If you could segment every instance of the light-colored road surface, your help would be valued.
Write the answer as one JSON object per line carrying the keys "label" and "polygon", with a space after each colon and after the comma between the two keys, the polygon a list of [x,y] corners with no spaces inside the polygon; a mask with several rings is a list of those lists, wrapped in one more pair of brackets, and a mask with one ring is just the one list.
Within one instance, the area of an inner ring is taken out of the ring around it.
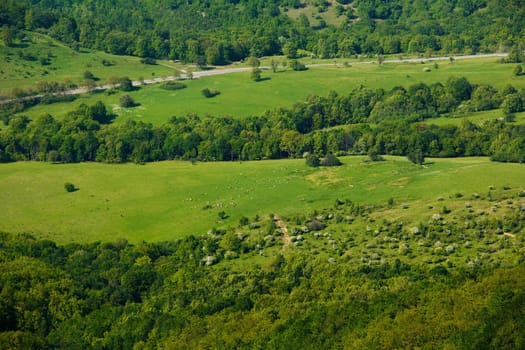
{"label": "light-colored road surface", "polygon": [[[471,55],[459,56],[448,56],[425,58],[397,59],[386,60],[382,63],[413,63],[439,61],[454,60],[468,59],[485,58],[498,58],[507,57],[508,53],[494,53],[490,54]],[[192,73],[194,79],[211,76],[251,71],[252,68],[248,67],[241,67],[237,68],[217,68],[209,70],[199,71]],[[171,81],[177,79],[188,79],[187,73],[179,78],[172,76],[149,79],[142,81],[133,81],[134,86],[146,85],[158,83],[166,81]],[[85,93],[89,91],[86,87],[69,90],[56,94],[61,94],[72,95]],[[325,64],[315,64],[307,65],[307,67],[325,67],[341,65],[341,63],[327,63]],[[351,65],[368,64],[377,64],[377,60],[367,60],[369,61],[350,62]],[[18,99],[13,99],[1,101],[0,103],[5,103],[20,100],[28,99],[36,97],[40,97],[43,95],[39,95]],[[96,86],[95,90],[105,90],[111,88],[112,86],[108,84],[104,85]],[[271,68],[263,65],[262,70],[268,70]]]}

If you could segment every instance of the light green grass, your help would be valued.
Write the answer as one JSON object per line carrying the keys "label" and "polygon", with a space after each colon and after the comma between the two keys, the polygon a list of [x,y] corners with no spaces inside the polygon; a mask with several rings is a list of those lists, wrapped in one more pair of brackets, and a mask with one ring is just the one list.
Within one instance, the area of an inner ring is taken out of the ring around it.
{"label": "light green grass", "polygon": [[[338,16],[335,10],[335,7],[338,3],[334,0],[325,1],[330,5],[327,7],[325,12],[319,12],[318,8],[307,2],[306,6],[302,8],[296,9],[290,8],[286,13],[291,19],[297,20],[301,14],[306,15],[311,25],[318,25],[319,19],[320,17],[328,24],[338,26],[342,24],[346,18],[345,14]],[[343,5],[344,9],[352,6],[350,5]]]}
{"label": "light green grass", "polygon": [[[397,202],[418,203],[460,192],[465,194],[484,193],[489,186],[501,187],[510,186],[514,190],[525,190],[525,166],[516,164],[493,163],[484,158],[450,159],[437,159],[423,167],[413,165],[403,158],[387,157],[388,162],[364,163],[365,157],[344,157],[345,166],[328,169],[314,169],[306,167],[303,160],[290,160],[232,163],[199,163],[195,165],[185,162],[163,162],[144,165],[111,165],[92,163],[57,165],[46,163],[17,163],[0,165],[0,231],[17,232],[30,232],[62,242],[103,240],[110,241],[123,236],[131,241],[153,241],[174,239],[189,234],[202,234],[212,227],[236,225],[241,216],[253,217],[257,214],[264,217],[271,213],[287,216],[332,206],[336,198],[347,199],[360,203],[385,203],[392,196]],[[73,182],[80,190],[68,194],[64,188],[64,182]],[[229,218],[222,223],[218,218],[219,211],[225,211]],[[208,205],[212,208],[203,210]]]}
{"label": "light green grass", "polygon": [[[173,74],[174,68],[179,66],[171,62],[159,60],[157,65],[147,65],[140,63],[140,58],[127,56],[117,56],[98,51],[83,49],[78,52],[47,36],[36,33],[26,33],[31,41],[22,43],[28,47],[10,48],[0,45],[0,60],[2,64],[0,68],[0,94],[8,95],[13,88],[35,88],[36,83],[40,81],[55,81],[62,83],[67,80],[77,84],[84,84],[83,73],[89,69],[99,80],[95,83],[102,84],[110,77],[114,76],[118,77],[127,76],[134,80],[138,80],[140,76],[148,79],[159,76],[168,76]],[[42,66],[39,60],[33,61],[24,60],[18,57],[18,52],[32,53],[36,56],[51,54],[51,65]],[[115,63],[111,66],[104,66],[101,61],[105,60]]]}
{"label": "light green grass", "polygon": [[[496,59],[490,59],[459,60],[452,64],[448,62],[440,63],[439,69],[434,69],[430,72],[424,72],[423,68],[433,64],[407,63],[369,64],[356,64],[348,68],[338,67],[313,67],[303,73],[286,70],[275,73],[268,71],[263,72],[264,81],[254,82],[249,78],[250,73],[236,73],[202,78],[185,82],[189,88],[175,91],[162,90],[158,84],[144,87],[130,94],[141,106],[129,109],[120,109],[117,104],[121,93],[107,96],[103,93],[92,94],[83,96],[73,103],[61,103],[34,107],[22,113],[32,118],[44,113],[49,113],[58,118],[82,103],[92,104],[100,100],[110,107],[117,107],[113,110],[118,116],[116,123],[129,118],[141,119],[157,125],[165,122],[172,116],[183,116],[189,113],[195,113],[199,115],[230,116],[241,118],[251,115],[259,115],[267,110],[279,107],[291,107],[294,103],[303,101],[311,94],[325,96],[332,90],[344,95],[360,85],[373,89],[382,88],[388,90],[399,85],[407,87],[420,81],[429,84],[437,82],[444,82],[451,76],[465,76],[474,84],[490,84],[499,89],[510,83],[518,89],[525,87],[525,77],[514,77],[512,71],[514,66],[496,63]],[[207,88],[219,90],[222,94],[210,99],[202,97],[201,90]]]}
{"label": "light green grass", "polygon": [[[498,119],[504,117],[504,113],[501,109],[492,110],[472,113],[463,116],[434,118],[425,120],[424,123],[428,124],[432,124],[440,126],[449,125],[460,125],[463,119],[467,119],[476,124],[480,125],[488,121]],[[525,124],[525,112],[515,113],[515,124]]]}

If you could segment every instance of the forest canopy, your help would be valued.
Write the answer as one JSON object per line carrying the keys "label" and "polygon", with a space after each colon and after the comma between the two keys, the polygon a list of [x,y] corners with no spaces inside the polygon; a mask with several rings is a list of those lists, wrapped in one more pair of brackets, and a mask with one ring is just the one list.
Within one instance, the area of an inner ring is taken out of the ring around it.
{"label": "forest canopy", "polygon": [[[175,59],[190,62],[204,61],[208,64],[219,65],[253,56],[284,54],[291,58],[297,58],[301,49],[322,58],[349,57],[360,54],[392,54],[405,53],[430,54],[434,53],[453,54],[506,51],[523,42],[525,35],[522,21],[525,16],[525,9],[518,2],[489,0],[446,0],[418,1],[398,0],[394,1],[358,0],[351,2],[304,1],[294,0],[180,1],[176,0],[114,1],[102,0],[84,1],[76,0],[68,1],[8,0],[0,3],[0,27],[4,28],[4,40],[7,44],[22,30],[43,31],[76,49],[82,47],[103,50],[114,54]],[[314,7],[319,15],[329,10],[338,18],[338,22],[328,23],[323,19],[312,21],[303,14],[296,19],[288,13],[304,6]]]}

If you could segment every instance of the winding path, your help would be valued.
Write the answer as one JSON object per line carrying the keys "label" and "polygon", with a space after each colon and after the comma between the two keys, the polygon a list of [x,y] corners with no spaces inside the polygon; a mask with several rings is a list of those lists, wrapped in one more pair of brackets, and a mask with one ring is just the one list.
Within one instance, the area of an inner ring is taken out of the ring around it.
{"label": "winding path", "polygon": [[288,232],[286,225],[279,217],[275,216],[274,219],[275,224],[277,225],[283,234],[283,241],[284,245],[283,248],[289,246],[291,242],[291,238]]}

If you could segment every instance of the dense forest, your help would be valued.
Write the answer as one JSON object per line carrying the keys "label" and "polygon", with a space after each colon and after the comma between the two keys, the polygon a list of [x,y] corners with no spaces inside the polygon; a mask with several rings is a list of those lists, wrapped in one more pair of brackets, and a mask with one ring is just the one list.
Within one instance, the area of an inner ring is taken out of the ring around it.
{"label": "dense forest", "polygon": [[[104,50],[111,53],[182,60],[188,62],[216,65],[241,60],[249,56],[285,54],[292,59],[305,51],[322,58],[349,57],[360,54],[388,54],[411,53],[430,55],[434,53],[451,54],[506,51],[523,43],[525,34],[522,22],[525,15],[525,6],[519,1],[475,0],[433,0],[429,1],[399,0],[394,1],[360,0],[351,1],[251,0],[192,1],[172,0],[113,1],[103,0],[80,1],[76,0],[5,0],[0,3],[0,25],[4,42],[10,45],[22,30],[42,31],[76,49],[83,47]],[[328,23],[323,19],[310,19],[302,13],[295,20],[288,13],[306,6],[314,7],[319,14],[331,10],[342,20],[336,24]]]}
{"label": "dense forest", "polygon": [[[489,85],[472,85],[467,79],[452,77],[443,84],[437,83],[430,86],[420,83],[406,88],[398,87],[388,91],[358,87],[345,96],[332,92],[326,97],[312,96],[288,109],[278,108],[259,116],[248,117],[241,120],[233,118],[189,115],[182,117],[172,117],[166,124],[156,127],[148,123],[129,120],[122,124],[111,124],[112,116],[101,101],[91,106],[83,105],[60,121],[47,114],[33,120],[20,115],[10,118],[7,127],[0,131],[0,161],[34,160],[57,162],[95,161],[112,163],[133,162],[139,163],[176,159],[210,161],[231,161],[301,157],[306,153],[322,156],[329,154],[381,154],[406,155],[415,151],[431,157],[488,156],[497,161],[525,162],[525,126],[512,123],[514,113],[525,110],[525,90],[518,91],[510,85],[499,91]],[[501,120],[477,125],[465,119],[459,126],[438,126],[424,123],[429,118],[447,114],[461,118],[463,113],[499,108],[503,111]]]}

